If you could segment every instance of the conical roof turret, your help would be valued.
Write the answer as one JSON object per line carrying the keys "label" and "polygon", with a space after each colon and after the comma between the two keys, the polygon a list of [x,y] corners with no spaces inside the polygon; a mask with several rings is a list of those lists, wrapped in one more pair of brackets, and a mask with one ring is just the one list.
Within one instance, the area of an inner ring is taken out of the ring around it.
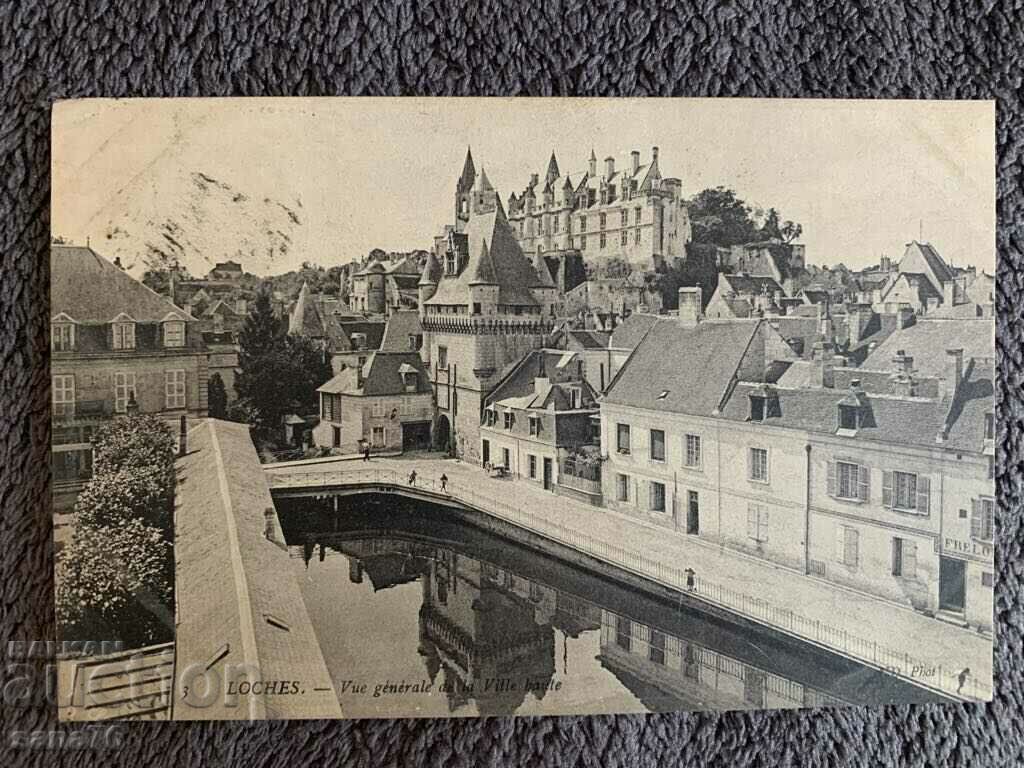
{"label": "conical roof turret", "polygon": [[496,271],[487,241],[485,239],[482,244],[481,252],[474,266],[474,270],[468,285],[498,285]]}
{"label": "conical roof turret", "polygon": [[554,151],[553,150],[547,167],[545,178],[546,183],[549,184],[560,176],[560,173]]}
{"label": "conical roof turret", "polygon": [[488,191],[493,191],[493,187],[490,182],[483,167],[482,166],[477,177],[476,184],[476,190],[481,192]]}
{"label": "conical roof turret", "polygon": [[433,251],[428,253],[426,262],[420,279],[418,285],[422,286],[431,285],[437,285],[442,275],[442,268]]}
{"label": "conical roof turret", "polygon": [[556,284],[553,280],[543,255],[542,251],[538,248],[535,252],[533,262],[534,269],[537,274],[537,279],[531,288],[555,288]]}
{"label": "conical roof turret", "polygon": [[467,146],[467,152],[462,171],[459,180],[458,185],[459,191],[468,191],[472,189],[476,175],[475,166],[472,157],[470,148]]}

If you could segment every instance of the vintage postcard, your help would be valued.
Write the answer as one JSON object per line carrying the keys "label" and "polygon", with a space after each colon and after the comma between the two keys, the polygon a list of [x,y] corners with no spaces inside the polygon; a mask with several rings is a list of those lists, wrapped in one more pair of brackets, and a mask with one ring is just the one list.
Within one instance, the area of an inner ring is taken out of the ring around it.
{"label": "vintage postcard", "polygon": [[995,404],[994,400],[995,184],[993,102],[610,99],[327,99],[91,100],[57,103],[53,113],[51,289],[52,467],[61,718],[69,720],[435,717],[584,714],[990,701],[992,689]]}

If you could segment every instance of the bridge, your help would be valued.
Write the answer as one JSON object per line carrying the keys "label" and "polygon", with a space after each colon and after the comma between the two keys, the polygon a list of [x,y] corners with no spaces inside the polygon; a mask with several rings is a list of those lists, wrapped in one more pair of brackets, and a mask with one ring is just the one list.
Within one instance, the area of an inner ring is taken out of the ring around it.
{"label": "bridge", "polygon": [[[604,567],[670,593],[712,614],[725,613],[885,672],[956,702],[991,699],[991,648],[988,639],[896,605],[727,550],[715,544],[673,534],[653,525],[542,490],[541,485],[519,478],[490,478],[481,468],[432,454],[417,454],[369,461],[345,460],[268,466],[264,469],[273,496],[393,495],[444,506],[472,516],[474,522],[503,535],[518,538],[585,567]],[[962,681],[959,673],[968,666],[972,672]]]}

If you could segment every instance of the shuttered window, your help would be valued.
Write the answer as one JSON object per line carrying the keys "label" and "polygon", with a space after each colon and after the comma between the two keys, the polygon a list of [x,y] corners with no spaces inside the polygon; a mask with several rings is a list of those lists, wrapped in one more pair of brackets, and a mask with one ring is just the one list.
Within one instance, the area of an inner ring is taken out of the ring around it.
{"label": "shuttered window", "polygon": [[889,508],[926,515],[930,513],[930,482],[928,476],[896,471],[884,471],[883,476],[883,505]]}
{"label": "shuttered window", "polygon": [[768,510],[763,505],[755,504],[748,504],[747,529],[747,536],[757,542],[763,542],[768,540]]}
{"label": "shuttered window", "polygon": [[666,505],[665,486],[663,483],[651,481],[649,487],[649,498],[650,510],[658,512],[666,512]]}
{"label": "shuttered window", "polygon": [[892,575],[906,578],[916,578],[916,556],[917,548],[916,543],[900,537],[894,537],[892,549]]}
{"label": "shuttered window", "polygon": [[859,553],[859,533],[857,529],[847,526],[838,526],[837,531],[836,554],[837,561],[849,567],[854,568],[858,567]]}
{"label": "shuttered window", "polygon": [[135,374],[130,372],[115,372],[114,379],[115,411],[118,413],[125,413],[129,402],[133,397],[137,397],[135,390]]}
{"label": "shuttered window", "polygon": [[845,500],[866,501],[870,500],[870,468],[848,460],[839,459],[834,461],[829,461],[827,468],[827,494],[832,497]]}
{"label": "shuttered window", "polygon": [[993,499],[981,497],[972,500],[971,533],[972,538],[979,541],[989,542],[993,541],[994,527],[994,511],[995,507]]}
{"label": "shuttered window", "polygon": [[165,409],[178,409],[185,408],[186,404],[186,372],[183,370],[169,370],[165,372]]}

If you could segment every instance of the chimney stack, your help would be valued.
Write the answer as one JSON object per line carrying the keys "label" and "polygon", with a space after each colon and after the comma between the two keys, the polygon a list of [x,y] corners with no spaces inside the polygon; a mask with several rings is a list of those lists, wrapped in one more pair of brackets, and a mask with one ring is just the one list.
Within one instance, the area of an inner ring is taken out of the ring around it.
{"label": "chimney stack", "polygon": [[678,315],[680,324],[686,327],[694,327],[699,324],[702,318],[702,289],[699,287],[680,287],[678,291]]}
{"label": "chimney stack", "polygon": [[812,348],[812,360],[814,364],[811,368],[811,386],[819,388],[833,388],[833,375],[835,358],[833,345],[828,341],[816,341]]}
{"label": "chimney stack", "polygon": [[636,175],[639,168],[640,162],[640,152],[634,149],[631,153],[631,171],[632,175]]}
{"label": "chimney stack", "polygon": [[955,304],[956,288],[955,281],[951,280],[943,284],[943,302],[947,307],[951,307]]}
{"label": "chimney stack", "polygon": [[656,164],[658,160],[659,150],[658,146],[652,146],[652,164]]}
{"label": "chimney stack", "polygon": [[896,352],[896,353],[893,359],[895,373],[909,375],[912,373],[913,365],[913,357],[906,355],[905,351],[901,349]]}
{"label": "chimney stack", "polygon": [[614,158],[611,156],[605,158],[605,175],[606,179],[610,179],[614,174]]}
{"label": "chimney stack", "polygon": [[963,364],[964,350],[960,348],[945,350],[948,357],[947,364],[946,373],[942,380],[942,396],[951,398],[955,397],[961,385],[963,373]]}

